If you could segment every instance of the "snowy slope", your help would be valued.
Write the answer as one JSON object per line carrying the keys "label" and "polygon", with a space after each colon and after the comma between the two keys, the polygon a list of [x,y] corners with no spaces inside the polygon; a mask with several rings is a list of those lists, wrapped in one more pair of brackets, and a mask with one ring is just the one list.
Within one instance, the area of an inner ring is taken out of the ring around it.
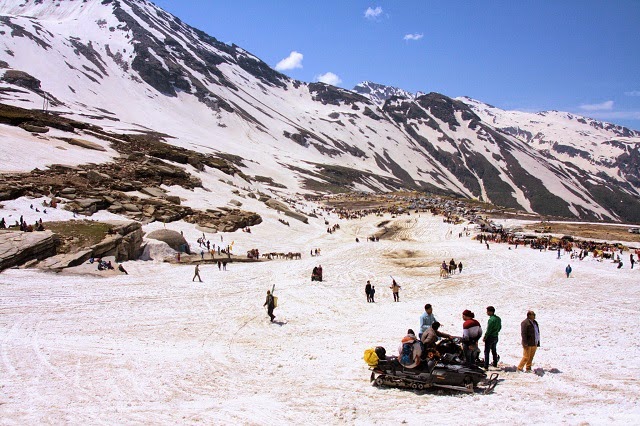
{"label": "snowy slope", "polygon": [[[633,173],[614,173],[635,163],[621,160],[623,141],[610,142],[610,150],[600,150],[600,163],[607,166],[606,176],[599,176],[601,164],[567,164],[563,155],[550,155],[516,134],[505,134],[505,127],[469,110],[464,103],[436,94],[412,95],[400,89],[393,89],[384,96],[399,95],[382,104],[380,95],[374,101],[356,93],[318,83],[307,84],[287,78],[239,46],[229,46],[189,26],[145,0],[94,1],[52,0],[15,2],[0,0],[0,29],[7,35],[0,39],[1,102],[26,108],[42,108],[44,96],[50,101],[51,109],[77,120],[98,125],[113,133],[160,133],[169,144],[200,152],[243,159],[238,165],[247,176],[269,178],[282,186],[285,193],[329,192],[348,189],[383,191],[405,188],[449,193],[543,214],[640,222],[639,181]],[[40,169],[59,161],[53,151],[40,157]],[[370,82],[363,86],[373,95],[385,88]],[[0,171],[18,170],[15,163],[0,163]],[[33,150],[47,135],[33,139]],[[32,160],[23,170],[34,168]],[[574,146],[571,138],[565,145]]]}
{"label": "snowy slope", "polygon": [[[258,211],[268,219],[251,233],[207,234],[212,243],[232,243],[239,254],[250,249],[303,252],[302,260],[229,265],[225,272],[210,264],[200,268],[204,283],[192,282],[193,266],[139,261],[124,263],[128,276],[98,272],[88,264],[77,269],[97,275],[48,274],[31,270],[8,270],[2,273],[0,300],[2,308],[0,382],[0,414],[5,424],[69,423],[238,424],[416,424],[521,424],[533,418],[535,424],[636,424],[640,418],[640,367],[633,338],[636,326],[629,319],[639,304],[638,269],[616,269],[615,264],[587,259],[581,262],[556,258],[556,253],[492,244],[490,250],[467,237],[456,238],[463,225],[451,226],[428,214],[343,221],[333,215],[312,219],[309,225],[294,222],[283,239],[283,226],[265,210]],[[362,358],[365,349],[381,344],[393,355],[408,328],[416,328],[425,303],[431,303],[444,332],[462,334],[461,311],[469,308],[486,329],[485,306],[494,305],[503,322],[498,349],[503,367],[516,365],[521,358],[520,324],[529,308],[536,311],[541,333],[541,346],[534,358],[534,369],[542,369],[543,375],[500,371],[500,381],[492,395],[463,395],[378,388],[369,383],[370,372]],[[378,230],[377,223],[389,219],[399,233],[377,243],[355,243]],[[464,263],[464,271],[445,280],[438,278],[438,263],[451,258]],[[279,299],[275,323],[270,323],[263,307],[265,291],[274,285]],[[183,232],[193,247],[201,232],[189,224],[178,222],[166,226]],[[363,288],[367,279],[377,288],[375,304],[366,303]],[[312,267],[322,264],[326,281],[310,284],[309,276]],[[392,302],[389,274],[402,286],[399,303]],[[326,234],[323,219],[342,224],[338,233]],[[566,280],[563,270],[570,262],[575,276]],[[309,257],[309,249],[321,248],[321,257]],[[593,318],[606,318],[585,323],[585,311]],[[162,224],[150,224],[147,232]]]}

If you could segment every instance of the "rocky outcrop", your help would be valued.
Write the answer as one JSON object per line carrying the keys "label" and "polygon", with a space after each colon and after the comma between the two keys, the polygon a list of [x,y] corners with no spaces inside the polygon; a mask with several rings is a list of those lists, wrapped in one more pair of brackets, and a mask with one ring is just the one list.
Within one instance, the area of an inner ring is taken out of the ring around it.
{"label": "rocky outcrop", "polygon": [[115,225],[112,229],[112,234],[107,236],[103,241],[91,247],[93,257],[115,256],[117,262],[136,259],[141,255],[141,250],[143,233],[140,222],[108,222]]}
{"label": "rocky outcrop", "polygon": [[100,242],[90,247],[71,253],[63,253],[48,258],[38,264],[39,268],[50,270],[59,270],[80,265],[92,258],[100,258],[109,256],[113,256],[117,262],[138,259],[142,252],[143,233],[140,223],[134,222],[108,222],[112,227],[110,233]]}
{"label": "rocky outcrop", "polygon": [[284,213],[286,216],[291,217],[300,221],[306,224],[308,223],[308,217],[301,213],[296,212],[289,209],[287,205],[277,200],[269,198],[263,202],[269,207]]}
{"label": "rocky outcrop", "polygon": [[183,251],[189,254],[189,246],[186,240],[182,234],[176,231],[164,229],[159,229],[161,230],[156,230],[148,234],[145,238],[161,241],[166,243],[170,247],[174,250],[179,251]]}
{"label": "rocky outcrop", "polygon": [[47,258],[56,254],[57,237],[52,231],[31,232],[11,231],[0,231],[0,271],[11,267],[18,266],[33,260],[41,260]]}

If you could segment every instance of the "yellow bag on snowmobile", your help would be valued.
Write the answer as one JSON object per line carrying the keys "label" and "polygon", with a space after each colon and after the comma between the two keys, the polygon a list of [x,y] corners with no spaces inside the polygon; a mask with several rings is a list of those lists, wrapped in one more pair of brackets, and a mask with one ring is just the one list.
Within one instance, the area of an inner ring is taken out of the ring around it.
{"label": "yellow bag on snowmobile", "polygon": [[363,359],[370,367],[374,367],[378,365],[379,360],[378,356],[375,351],[375,348],[369,348],[364,351],[364,355]]}

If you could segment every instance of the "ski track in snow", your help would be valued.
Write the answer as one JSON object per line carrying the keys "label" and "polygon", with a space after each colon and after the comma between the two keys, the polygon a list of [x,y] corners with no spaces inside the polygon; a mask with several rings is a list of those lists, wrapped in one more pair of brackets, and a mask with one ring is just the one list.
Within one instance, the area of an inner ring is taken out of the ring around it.
{"label": "ski track in snow", "polygon": [[[254,246],[268,252],[275,246],[303,253],[302,260],[231,264],[225,272],[210,264],[200,268],[204,283],[192,282],[193,265],[172,265],[155,262],[126,262],[130,276],[90,277],[11,269],[0,274],[0,416],[2,424],[73,423],[98,424],[144,423],[267,424],[388,424],[392,423],[545,424],[553,423],[628,424],[640,421],[640,363],[635,353],[636,325],[640,295],[639,270],[618,269],[610,262],[556,260],[557,252],[541,252],[522,247],[510,250],[506,244],[490,244],[490,249],[468,237],[457,238],[463,227],[443,223],[441,217],[418,215],[339,221],[342,228],[328,235],[320,218],[307,225],[261,229],[256,226],[253,234],[229,234],[241,253]],[[366,348],[382,344],[393,355],[408,327],[417,330],[424,303],[431,303],[444,332],[461,335],[461,311],[470,308],[486,328],[485,306],[494,305],[504,324],[498,347],[503,365],[516,365],[521,355],[519,325],[529,308],[538,313],[542,343],[533,365],[548,372],[543,376],[503,372],[493,395],[465,395],[371,387],[362,354]],[[270,323],[263,306],[266,291],[274,285],[279,300],[275,323]],[[451,258],[464,263],[463,272],[441,280],[438,264]],[[365,239],[381,229],[375,225],[389,218],[386,237],[375,243]],[[376,287],[376,304],[366,303],[363,286],[368,278]],[[323,265],[325,282],[310,284],[310,271],[317,264]],[[400,303],[392,302],[390,274],[401,284]],[[573,264],[574,276],[566,280],[563,267]],[[309,249],[321,248],[321,256],[309,257]]]}

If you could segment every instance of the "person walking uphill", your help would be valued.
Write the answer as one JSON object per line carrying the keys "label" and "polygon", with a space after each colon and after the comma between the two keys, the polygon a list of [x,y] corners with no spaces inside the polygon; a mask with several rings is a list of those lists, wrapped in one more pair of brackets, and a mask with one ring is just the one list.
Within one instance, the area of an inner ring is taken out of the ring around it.
{"label": "person walking uphill", "polygon": [[521,373],[525,367],[527,372],[531,372],[532,362],[537,349],[540,345],[540,336],[538,323],[535,319],[537,315],[532,311],[527,311],[527,317],[521,324],[521,332],[523,351],[523,356],[517,368]]}
{"label": "person walking uphill", "polygon": [[500,358],[497,352],[498,335],[501,329],[501,319],[495,313],[495,309],[493,306],[489,306],[485,309],[489,318],[487,328],[483,340],[485,342],[484,355],[484,368],[488,370],[489,364],[490,352],[493,356],[493,361],[492,366],[497,368],[497,364]]}
{"label": "person walking uphill", "polygon": [[399,291],[401,287],[402,286],[399,286],[395,280],[396,279],[392,279],[392,284],[390,287],[390,289],[392,289],[394,300],[394,302],[399,302]]}
{"label": "person walking uphill", "polygon": [[270,318],[270,321],[273,322],[275,318],[275,316],[273,313],[273,311],[275,307],[275,301],[273,296],[271,293],[271,291],[267,290],[267,293],[266,300],[263,306],[267,306],[267,312]]}
{"label": "person walking uphill", "polygon": [[199,271],[199,264],[196,264],[194,274],[194,278],[193,276],[192,282],[195,281],[196,276],[199,280],[199,282],[203,282],[200,276]]}

